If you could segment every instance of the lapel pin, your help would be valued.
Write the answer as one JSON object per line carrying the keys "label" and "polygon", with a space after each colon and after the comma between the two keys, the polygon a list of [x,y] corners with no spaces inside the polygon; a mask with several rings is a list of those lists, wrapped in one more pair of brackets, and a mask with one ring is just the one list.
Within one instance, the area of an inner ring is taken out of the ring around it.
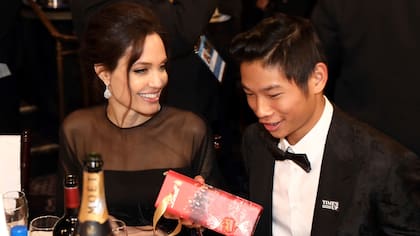
{"label": "lapel pin", "polygon": [[337,201],[326,200],[322,200],[322,207],[323,209],[327,209],[337,211],[339,210],[339,202]]}

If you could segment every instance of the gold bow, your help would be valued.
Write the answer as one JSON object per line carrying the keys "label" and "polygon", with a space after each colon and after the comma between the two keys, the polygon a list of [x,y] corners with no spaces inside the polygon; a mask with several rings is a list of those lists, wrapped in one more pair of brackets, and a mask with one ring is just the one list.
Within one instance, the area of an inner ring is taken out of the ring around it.
{"label": "gold bow", "polygon": [[[154,213],[153,220],[153,229],[154,233],[156,233],[156,229],[157,223],[161,217],[162,217],[166,210],[169,204],[172,203],[173,199],[173,194],[171,193],[163,198],[161,202],[159,204]],[[167,235],[170,236],[174,236],[178,234],[181,230],[182,228],[182,224],[180,219],[178,219],[178,223],[176,227],[172,232]]]}

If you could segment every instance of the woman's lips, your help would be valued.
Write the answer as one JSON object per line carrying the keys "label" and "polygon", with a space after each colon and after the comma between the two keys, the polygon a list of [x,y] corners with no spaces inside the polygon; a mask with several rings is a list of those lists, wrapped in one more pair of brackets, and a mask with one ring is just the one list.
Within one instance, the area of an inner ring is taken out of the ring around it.
{"label": "woman's lips", "polygon": [[155,102],[159,101],[160,95],[160,93],[139,93],[137,94],[145,100],[149,102]]}

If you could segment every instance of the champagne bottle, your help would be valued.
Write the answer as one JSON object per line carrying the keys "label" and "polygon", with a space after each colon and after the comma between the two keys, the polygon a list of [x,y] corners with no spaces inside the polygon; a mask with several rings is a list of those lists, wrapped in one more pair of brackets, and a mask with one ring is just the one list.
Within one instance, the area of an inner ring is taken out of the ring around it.
{"label": "champagne bottle", "polygon": [[77,236],[112,236],[111,227],[109,223],[109,215],[106,202],[104,186],[103,161],[100,154],[96,153],[90,153],[84,162],[83,179],[83,186],[82,199],[78,217]]}
{"label": "champagne bottle", "polygon": [[64,214],[59,220],[54,227],[53,236],[76,236],[76,229],[78,220],[78,216],[80,203],[80,197],[78,181],[77,176],[72,174],[65,175],[64,186],[64,191],[65,209]]}

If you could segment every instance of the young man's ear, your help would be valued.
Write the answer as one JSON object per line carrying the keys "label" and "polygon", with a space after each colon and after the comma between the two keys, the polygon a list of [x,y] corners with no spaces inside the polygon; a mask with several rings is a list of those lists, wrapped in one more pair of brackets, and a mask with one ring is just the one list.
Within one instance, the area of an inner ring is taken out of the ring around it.
{"label": "young man's ear", "polygon": [[327,67],[325,63],[320,62],[315,65],[312,76],[311,77],[311,87],[312,87],[314,92],[317,93],[322,93],[326,85],[328,78],[328,71]]}
{"label": "young man's ear", "polygon": [[95,72],[100,79],[102,80],[105,85],[109,85],[110,83],[110,73],[108,69],[102,64],[94,64],[94,68]]}

